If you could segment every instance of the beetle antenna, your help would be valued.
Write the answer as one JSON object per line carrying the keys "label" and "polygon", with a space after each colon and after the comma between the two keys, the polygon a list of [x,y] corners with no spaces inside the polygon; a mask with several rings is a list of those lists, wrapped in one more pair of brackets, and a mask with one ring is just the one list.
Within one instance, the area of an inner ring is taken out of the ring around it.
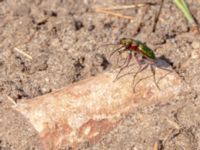
{"label": "beetle antenna", "polygon": [[[123,46],[120,47],[116,49],[110,54],[110,58],[117,52],[121,50],[121,49],[125,47]],[[124,50],[125,50],[125,49],[124,48]]]}

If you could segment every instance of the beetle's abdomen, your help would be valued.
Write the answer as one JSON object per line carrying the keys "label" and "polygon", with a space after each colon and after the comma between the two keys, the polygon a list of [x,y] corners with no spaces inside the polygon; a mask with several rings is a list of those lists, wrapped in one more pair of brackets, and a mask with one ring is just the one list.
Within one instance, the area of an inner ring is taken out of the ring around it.
{"label": "beetle's abdomen", "polygon": [[152,59],[155,59],[156,58],[154,53],[153,50],[152,50],[144,44],[140,44],[138,47],[141,52],[146,56]]}

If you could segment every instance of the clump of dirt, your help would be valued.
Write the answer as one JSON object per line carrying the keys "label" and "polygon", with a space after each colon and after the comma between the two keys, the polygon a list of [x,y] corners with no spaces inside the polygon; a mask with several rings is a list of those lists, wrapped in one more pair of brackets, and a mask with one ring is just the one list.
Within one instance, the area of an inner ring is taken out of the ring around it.
{"label": "clump of dirt", "polygon": [[[110,52],[116,47],[110,46],[102,46],[103,44],[116,42],[123,37],[131,37],[145,42],[154,50],[158,57],[163,56],[168,59],[171,64],[176,71],[187,83],[189,87],[182,90],[179,96],[164,104],[159,104],[146,107],[140,107],[134,110],[132,114],[125,118],[124,122],[108,135],[95,145],[84,144],[79,148],[84,149],[152,149],[156,142],[160,149],[200,149],[199,107],[200,101],[199,97],[200,85],[200,72],[199,68],[200,62],[200,36],[190,30],[190,26],[181,13],[171,1],[165,0],[157,23],[155,32],[153,32],[154,21],[159,8],[160,1],[154,1],[146,0],[140,1],[136,0],[128,1],[111,1],[107,2],[87,0],[64,0],[60,1],[26,0],[11,1],[1,0],[0,5],[0,68],[0,149],[6,150],[11,149],[15,150],[30,149],[40,149],[40,144],[36,134],[29,124],[28,124],[9,107],[13,104],[7,99],[11,98],[17,102],[23,99],[29,99],[55,90],[91,76],[94,76],[112,67],[112,63],[109,59]],[[93,8],[97,6],[112,6],[122,4],[144,3],[143,2],[154,3],[146,8],[140,7],[117,11],[123,14],[133,16],[135,19],[131,21],[126,19],[95,12]],[[200,20],[199,1],[187,1],[196,20]],[[25,52],[27,55],[20,53]]]}

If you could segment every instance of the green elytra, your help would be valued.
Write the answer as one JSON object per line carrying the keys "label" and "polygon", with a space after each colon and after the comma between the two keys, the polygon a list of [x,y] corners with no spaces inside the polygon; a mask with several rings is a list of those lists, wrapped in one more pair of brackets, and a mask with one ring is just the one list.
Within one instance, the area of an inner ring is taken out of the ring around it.
{"label": "green elytra", "polygon": [[135,41],[138,45],[138,48],[144,55],[145,56],[154,60],[156,59],[155,53],[154,53],[152,49],[151,49],[147,46],[145,46],[147,45],[139,41],[135,40]]}

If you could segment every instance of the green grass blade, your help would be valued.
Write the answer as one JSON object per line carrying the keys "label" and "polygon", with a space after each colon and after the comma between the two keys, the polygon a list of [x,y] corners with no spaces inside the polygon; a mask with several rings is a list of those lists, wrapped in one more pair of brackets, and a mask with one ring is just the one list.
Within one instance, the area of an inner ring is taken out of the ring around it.
{"label": "green grass blade", "polygon": [[173,0],[173,1],[182,12],[187,19],[189,23],[194,23],[195,22],[193,17],[192,16],[190,11],[187,5],[184,0]]}

